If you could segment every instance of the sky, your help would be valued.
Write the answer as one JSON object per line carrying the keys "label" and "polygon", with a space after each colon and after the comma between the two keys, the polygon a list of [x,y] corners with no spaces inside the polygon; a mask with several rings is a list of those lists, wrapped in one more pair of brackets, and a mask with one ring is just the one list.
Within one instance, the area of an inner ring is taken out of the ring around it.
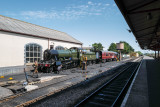
{"label": "sky", "polygon": [[94,43],[101,43],[105,47],[104,50],[107,50],[110,44],[113,43],[117,43],[120,41],[125,41],[129,43],[135,50],[136,51],[149,52],[147,51],[142,51],[140,48],[138,43],[136,43],[136,40],[133,34],[128,32],[127,29],[130,29],[129,28],[125,20],[114,1],[115,0],[1,0],[0,7],[0,15],[2,15],[10,17],[31,23],[45,27],[53,29],[64,32],[70,35],[83,43],[83,46],[90,46]]}

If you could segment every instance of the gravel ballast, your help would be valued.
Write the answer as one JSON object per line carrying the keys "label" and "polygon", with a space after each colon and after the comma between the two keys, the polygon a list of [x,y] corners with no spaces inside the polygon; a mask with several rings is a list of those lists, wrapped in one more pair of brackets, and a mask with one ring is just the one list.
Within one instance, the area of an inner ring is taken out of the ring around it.
{"label": "gravel ballast", "polygon": [[79,85],[73,86],[72,87],[62,91],[54,95],[48,97],[35,103],[36,104],[29,105],[32,107],[54,107],[52,106],[57,107],[66,107],[75,105],[75,104],[86,96],[94,90],[101,86],[103,84],[115,75],[123,68],[126,66],[124,66],[120,67],[118,70],[112,69],[114,70],[110,70],[107,72],[103,72],[105,73],[98,75],[100,76],[96,76],[98,77],[93,79],[92,78],[81,83]]}

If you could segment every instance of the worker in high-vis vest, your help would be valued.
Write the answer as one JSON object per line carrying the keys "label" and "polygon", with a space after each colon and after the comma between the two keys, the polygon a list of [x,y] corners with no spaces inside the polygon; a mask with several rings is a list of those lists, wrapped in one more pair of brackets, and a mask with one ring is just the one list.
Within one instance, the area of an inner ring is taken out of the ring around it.
{"label": "worker in high-vis vest", "polygon": [[38,78],[38,62],[36,60],[34,66],[34,71],[32,76],[34,76],[34,74],[37,74],[36,78]]}
{"label": "worker in high-vis vest", "polygon": [[82,69],[82,70],[86,70],[87,68],[87,57],[85,57],[83,56]]}

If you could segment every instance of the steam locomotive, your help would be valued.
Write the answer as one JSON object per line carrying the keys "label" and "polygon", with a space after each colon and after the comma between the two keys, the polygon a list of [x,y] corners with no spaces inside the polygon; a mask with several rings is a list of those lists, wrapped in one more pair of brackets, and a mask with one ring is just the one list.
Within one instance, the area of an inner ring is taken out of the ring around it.
{"label": "steam locomotive", "polygon": [[85,50],[82,48],[73,47],[67,50],[53,50],[55,49],[48,50],[48,49],[44,51],[43,56],[43,60],[40,61],[38,65],[38,71],[43,72],[57,72],[59,66],[62,66],[63,69],[73,68],[74,67],[81,66],[81,62],[83,57],[87,57],[87,65],[102,62],[100,61],[104,62],[108,61],[117,60],[117,54],[116,52],[106,51],[96,51],[92,50],[88,51],[89,50]]}

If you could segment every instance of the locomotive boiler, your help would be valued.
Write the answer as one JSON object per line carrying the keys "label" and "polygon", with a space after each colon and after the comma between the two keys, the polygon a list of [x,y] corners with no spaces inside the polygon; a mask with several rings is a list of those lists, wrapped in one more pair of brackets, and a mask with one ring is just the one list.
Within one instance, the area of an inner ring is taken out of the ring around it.
{"label": "locomotive boiler", "polygon": [[39,71],[46,72],[50,72],[57,71],[58,66],[61,66],[61,64],[63,68],[66,69],[72,66],[73,67],[77,66],[78,64],[79,57],[79,53],[78,51],[74,49],[64,50],[47,50],[49,49],[45,50],[43,55],[43,59],[40,63],[39,61],[38,67],[39,65],[38,69]]}

